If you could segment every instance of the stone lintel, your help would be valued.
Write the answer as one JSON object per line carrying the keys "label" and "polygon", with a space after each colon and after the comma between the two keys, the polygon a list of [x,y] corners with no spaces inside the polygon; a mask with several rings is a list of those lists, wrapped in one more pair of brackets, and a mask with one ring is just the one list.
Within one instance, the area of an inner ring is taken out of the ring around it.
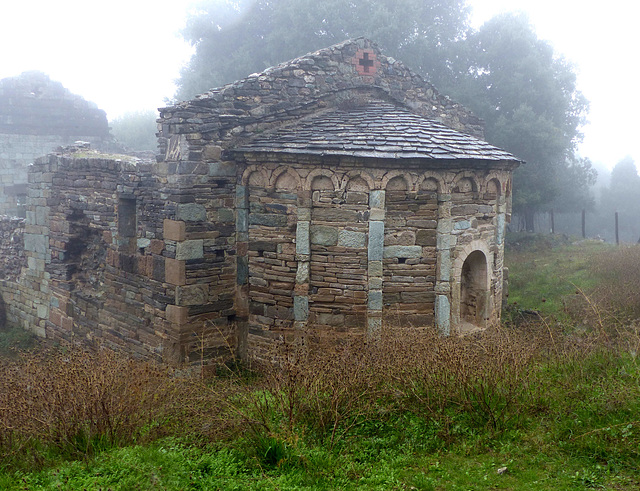
{"label": "stone lintel", "polygon": [[422,247],[415,245],[408,246],[398,245],[384,247],[383,258],[418,258],[422,257]]}
{"label": "stone lintel", "polygon": [[203,205],[195,203],[181,203],[177,205],[176,213],[176,217],[178,220],[191,221],[206,221],[207,218],[206,209]]}

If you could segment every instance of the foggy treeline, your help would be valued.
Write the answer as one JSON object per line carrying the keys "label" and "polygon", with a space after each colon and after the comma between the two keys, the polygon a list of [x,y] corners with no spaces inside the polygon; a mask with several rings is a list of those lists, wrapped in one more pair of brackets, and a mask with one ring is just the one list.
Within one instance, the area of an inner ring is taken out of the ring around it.
{"label": "foggy treeline", "polygon": [[[616,230],[615,226],[616,212],[618,216],[618,238],[621,243],[636,243],[640,241],[640,178],[634,161],[631,157],[627,156],[616,164],[612,170],[600,169],[597,182],[591,189],[592,200],[585,205],[585,238],[592,238],[601,239],[612,243],[616,241]],[[535,218],[533,230],[544,233],[550,233],[553,227],[556,234],[564,234],[578,237],[582,236],[582,211],[576,209],[568,210],[558,207],[539,212]],[[515,213],[510,228],[513,231],[525,230],[524,219]],[[553,210],[553,223],[551,212]]]}
{"label": "foggy treeline", "polygon": [[[640,234],[638,222],[637,173],[630,175],[631,167],[623,161],[613,171],[610,184],[602,174],[599,180],[588,156],[577,154],[582,128],[587,122],[588,102],[578,89],[575,67],[554,50],[550,43],[540,39],[525,14],[500,14],[475,30],[470,24],[470,10],[465,0],[324,0],[239,0],[233,1],[205,0],[189,16],[182,35],[195,49],[194,55],[181,72],[174,101],[185,100],[273,65],[350,38],[365,36],[377,43],[385,54],[404,62],[443,93],[466,106],[485,121],[485,140],[510,152],[526,162],[514,172],[513,197],[514,220],[510,228],[544,232],[550,229],[548,210],[555,209],[556,232],[581,234],[581,209],[587,209],[587,235],[614,240],[614,212],[619,211],[621,240],[636,242]],[[135,134],[128,126],[125,131],[130,137]],[[125,120],[113,127],[125,127]]]}

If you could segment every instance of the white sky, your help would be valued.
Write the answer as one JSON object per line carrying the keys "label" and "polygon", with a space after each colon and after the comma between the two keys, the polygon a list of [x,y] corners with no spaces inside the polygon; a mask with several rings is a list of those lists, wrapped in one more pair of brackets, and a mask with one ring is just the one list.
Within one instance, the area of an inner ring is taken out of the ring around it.
{"label": "white sky", "polygon": [[[165,98],[173,97],[180,68],[189,58],[192,49],[180,38],[179,30],[184,26],[187,6],[194,0],[5,0],[0,7],[0,78],[14,76],[28,70],[41,70],[73,92],[97,104],[112,119],[126,112],[158,108],[165,105]],[[590,2],[586,0],[467,0],[473,9],[473,24],[477,27],[499,12],[521,10],[527,12],[540,38],[550,41],[556,51],[576,65],[580,89],[591,102],[590,124],[583,129],[585,136],[581,149],[583,155],[610,168],[624,156],[631,155],[640,164],[639,114],[637,51],[640,45],[636,34],[640,3],[632,0],[610,0],[606,2]]]}

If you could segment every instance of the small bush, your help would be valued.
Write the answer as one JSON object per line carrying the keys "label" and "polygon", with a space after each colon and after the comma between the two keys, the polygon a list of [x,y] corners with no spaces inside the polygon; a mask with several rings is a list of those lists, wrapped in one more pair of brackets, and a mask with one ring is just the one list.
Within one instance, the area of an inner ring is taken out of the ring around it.
{"label": "small bush", "polygon": [[6,457],[35,449],[57,449],[58,453],[75,457],[89,455],[112,446],[133,443],[146,436],[162,434],[165,426],[177,412],[181,404],[189,405],[189,387],[186,381],[173,377],[169,370],[152,363],[130,360],[120,354],[105,350],[94,353],[72,348],[67,350],[50,350],[23,354],[18,360],[0,365],[0,447]]}
{"label": "small bush", "polygon": [[621,247],[609,250],[596,256],[593,269],[600,279],[599,284],[595,292],[594,297],[603,309],[613,309],[629,315],[635,318],[640,317],[640,268],[640,245]]}

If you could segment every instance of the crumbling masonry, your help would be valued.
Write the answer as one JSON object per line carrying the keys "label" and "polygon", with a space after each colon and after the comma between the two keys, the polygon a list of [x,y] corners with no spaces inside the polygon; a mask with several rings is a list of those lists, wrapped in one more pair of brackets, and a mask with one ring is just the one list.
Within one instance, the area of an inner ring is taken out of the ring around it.
{"label": "crumbling masonry", "polygon": [[17,280],[3,280],[2,291],[10,318],[48,338],[108,344],[144,356],[179,363],[215,356],[230,347],[244,356],[263,356],[276,340],[302,334],[312,342],[376,334],[391,323],[408,327],[434,325],[444,334],[487,326],[499,320],[501,306],[504,228],[510,214],[511,172],[520,162],[511,155],[482,141],[482,123],[467,110],[440,94],[401,63],[383,55],[372,42],[360,38],[312,53],[160,111],[158,162],[98,154],[84,148],[72,148],[38,159],[30,172],[24,240],[25,266]]}

